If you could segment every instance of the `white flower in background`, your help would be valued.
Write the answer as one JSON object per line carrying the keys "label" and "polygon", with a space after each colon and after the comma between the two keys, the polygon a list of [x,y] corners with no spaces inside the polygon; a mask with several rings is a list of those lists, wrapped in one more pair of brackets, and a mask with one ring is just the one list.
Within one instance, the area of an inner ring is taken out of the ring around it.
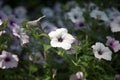
{"label": "white flower in background", "polygon": [[35,62],[33,63],[41,64],[45,64],[46,62],[41,53],[39,52],[33,52],[32,55],[29,56],[29,60]]}
{"label": "white flower in background", "polygon": [[106,12],[110,20],[112,20],[119,16],[120,16],[120,12],[115,8],[114,7],[106,9]]}
{"label": "white flower in background", "polygon": [[56,31],[52,31],[48,34],[51,39],[51,42],[50,43],[52,47],[60,47],[66,50],[69,50],[71,48],[71,44],[74,42],[75,38],[71,35],[68,33],[67,29],[63,28],[59,28],[61,29],[57,29]]}
{"label": "white flower in background", "polygon": [[120,16],[119,16],[115,18],[114,19],[110,24],[110,27],[112,32],[120,32]]}
{"label": "white flower in background", "polygon": [[84,77],[83,72],[79,72],[81,71],[77,72],[76,74],[71,75],[69,80],[85,80]]}
{"label": "white flower in background", "polygon": [[92,46],[94,55],[96,58],[100,59],[104,58],[103,59],[111,61],[112,54],[111,50],[107,47],[105,47],[103,43],[97,42],[96,43],[96,44]]}
{"label": "white flower in background", "polygon": [[46,16],[48,18],[50,18],[54,16],[54,13],[52,9],[48,7],[44,7],[46,8],[42,8],[41,13],[42,11],[42,14]]}
{"label": "white flower in background", "polygon": [[54,24],[49,22],[50,21],[43,21],[42,23],[41,21],[41,26],[45,33],[48,33],[52,31],[55,31],[57,28]]}
{"label": "white flower in background", "polygon": [[11,54],[10,52],[2,51],[2,54],[0,56],[0,68],[4,69],[9,68],[17,67],[19,59],[18,59],[17,55]]}
{"label": "white flower in background", "polygon": [[38,26],[39,26],[40,22],[41,19],[45,17],[46,16],[43,16],[37,19],[38,20],[29,21],[28,20],[27,25]]}
{"label": "white flower in background", "polygon": [[101,20],[105,21],[109,21],[109,20],[106,14],[105,13],[105,12],[95,9],[96,10],[92,10],[90,14],[90,17]]}
{"label": "white flower in background", "polygon": [[83,22],[84,22],[83,11],[80,7],[76,7],[72,9],[71,10],[71,11],[67,13],[68,17],[73,23],[77,23],[82,21]]}
{"label": "white flower in background", "polygon": [[19,18],[22,18],[26,17],[27,9],[26,11],[25,7],[21,6],[17,7],[14,9],[14,11],[15,15]]}
{"label": "white flower in background", "polygon": [[86,9],[89,11],[91,11],[95,9],[99,9],[99,8],[95,3],[91,2],[87,3],[84,4]]}
{"label": "white flower in background", "polygon": [[12,15],[12,9],[9,5],[5,5],[2,9],[3,10],[5,14],[9,16],[10,15]]}

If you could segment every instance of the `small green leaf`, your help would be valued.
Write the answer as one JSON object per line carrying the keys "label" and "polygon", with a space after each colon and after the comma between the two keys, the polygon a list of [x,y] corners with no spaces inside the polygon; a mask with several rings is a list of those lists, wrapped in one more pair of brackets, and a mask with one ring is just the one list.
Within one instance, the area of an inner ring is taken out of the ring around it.
{"label": "small green leaf", "polygon": [[52,47],[50,45],[44,44],[43,43],[44,51],[50,50],[49,49]]}
{"label": "small green leaf", "polygon": [[36,72],[38,69],[36,66],[32,65],[31,64],[29,68],[31,72]]}

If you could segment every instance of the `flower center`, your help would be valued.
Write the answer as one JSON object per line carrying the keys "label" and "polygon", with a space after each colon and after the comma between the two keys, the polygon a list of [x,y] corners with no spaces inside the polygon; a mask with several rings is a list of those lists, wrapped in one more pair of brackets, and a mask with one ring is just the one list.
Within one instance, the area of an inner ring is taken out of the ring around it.
{"label": "flower center", "polygon": [[64,39],[60,37],[59,39],[58,37],[58,42],[62,42],[63,40]]}
{"label": "flower center", "polygon": [[7,57],[3,60],[6,62],[8,62],[12,60],[8,57]]}
{"label": "flower center", "polygon": [[111,41],[110,46],[113,46],[113,43]]}
{"label": "flower center", "polygon": [[74,15],[74,18],[77,19],[77,15]]}
{"label": "flower center", "polygon": [[100,49],[98,52],[99,55],[102,55],[103,53]]}
{"label": "flower center", "polygon": [[2,19],[1,15],[0,18],[1,19]]}
{"label": "flower center", "polygon": [[79,27],[84,27],[84,23],[79,23]]}
{"label": "flower center", "polygon": [[101,17],[101,15],[97,15],[97,18],[100,19]]}
{"label": "flower center", "polygon": [[14,25],[15,22],[11,20],[10,23],[10,25]]}

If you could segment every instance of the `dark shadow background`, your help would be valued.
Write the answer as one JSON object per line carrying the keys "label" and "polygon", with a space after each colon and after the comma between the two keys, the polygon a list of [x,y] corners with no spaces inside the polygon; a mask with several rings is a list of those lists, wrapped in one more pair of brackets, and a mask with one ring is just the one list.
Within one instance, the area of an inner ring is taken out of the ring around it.
{"label": "dark shadow background", "polygon": [[108,7],[113,5],[116,6],[120,8],[120,0],[1,0],[5,3],[3,4],[8,4],[12,6],[13,7],[20,5],[26,6],[29,10],[39,6],[48,6],[52,7],[56,2],[61,2],[59,3],[65,4],[66,2],[73,1],[77,1],[78,3],[85,2],[93,2],[99,5],[102,4],[104,5],[102,6]]}
{"label": "dark shadow background", "polygon": [[11,6],[13,9],[17,6],[24,6],[27,10],[28,14],[27,12],[28,16],[32,16],[36,17],[34,15],[41,13],[37,10],[41,10],[39,9],[44,6],[53,7],[56,2],[58,2],[62,4],[65,4],[70,1],[75,1],[79,4],[82,5],[83,3],[84,1],[84,3],[93,2],[99,6],[99,7],[108,8],[113,6],[117,8],[119,11],[120,9],[120,0],[0,0],[3,1],[3,6],[7,4]]}

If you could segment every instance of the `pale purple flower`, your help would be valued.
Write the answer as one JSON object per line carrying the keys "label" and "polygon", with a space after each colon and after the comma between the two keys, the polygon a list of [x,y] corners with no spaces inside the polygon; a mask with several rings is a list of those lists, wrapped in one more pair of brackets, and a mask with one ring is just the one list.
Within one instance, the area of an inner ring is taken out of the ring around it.
{"label": "pale purple flower", "polygon": [[19,59],[18,59],[17,55],[11,54],[11,53],[6,51],[2,51],[2,54],[0,56],[0,68],[5,69],[10,68],[17,67]]}
{"label": "pale purple flower", "polygon": [[23,45],[29,42],[29,37],[24,31],[23,33],[24,29],[25,28],[21,28],[20,25],[19,21],[13,16],[10,16],[8,19],[8,25],[7,25],[10,30],[14,36],[18,37],[20,39],[21,43],[21,45]]}
{"label": "pale purple flower", "polygon": [[118,40],[115,40],[115,38],[108,36],[107,35],[107,40],[106,45],[112,48],[114,52],[118,52],[120,49],[120,44]]}
{"label": "pale purple flower", "polygon": [[9,16],[8,19],[8,24],[7,25],[10,30],[14,36],[20,37],[19,32],[20,34],[20,30],[21,30],[19,21],[13,16]]}

